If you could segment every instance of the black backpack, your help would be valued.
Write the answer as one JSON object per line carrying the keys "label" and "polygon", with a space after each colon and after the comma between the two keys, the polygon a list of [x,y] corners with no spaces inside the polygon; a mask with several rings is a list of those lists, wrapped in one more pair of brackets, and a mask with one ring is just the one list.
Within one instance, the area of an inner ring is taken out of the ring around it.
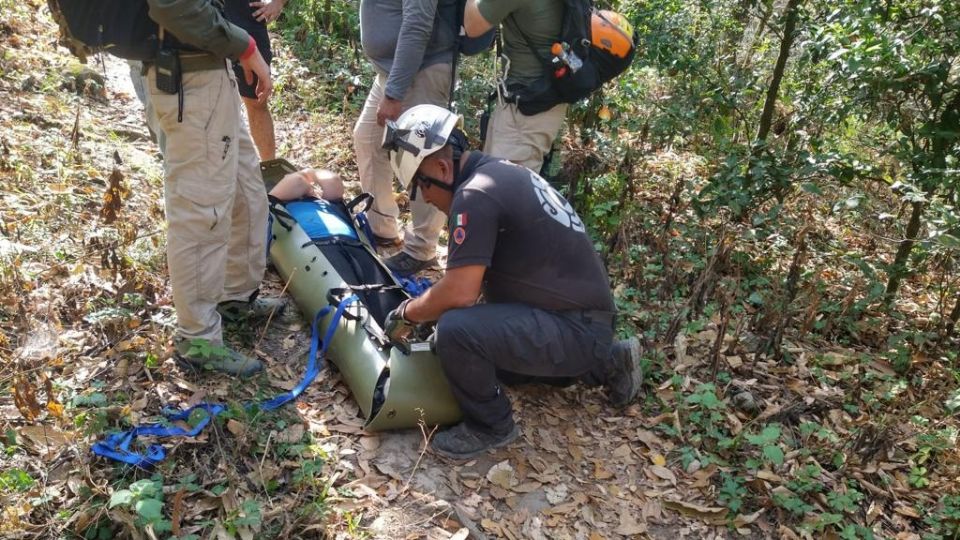
{"label": "black backpack", "polygon": [[636,38],[632,26],[624,16],[612,11],[594,9],[591,0],[563,0],[565,8],[560,34],[550,55],[546,57],[535,48],[512,16],[508,20],[531,51],[543,64],[545,73],[539,81],[517,92],[518,109],[525,115],[533,115],[547,110],[560,103],[574,103],[590,95],[604,84],[624,72],[631,64],[636,52]]}
{"label": "black backpack", "polygon": [[155,59],[160,46],[159,27],[148,15],[149,8],[146,0],[48,0],[49,9],[60,28],[60,43],[85,62],[87,57],[100,52],[105,52],[124,59],[147,61]]}

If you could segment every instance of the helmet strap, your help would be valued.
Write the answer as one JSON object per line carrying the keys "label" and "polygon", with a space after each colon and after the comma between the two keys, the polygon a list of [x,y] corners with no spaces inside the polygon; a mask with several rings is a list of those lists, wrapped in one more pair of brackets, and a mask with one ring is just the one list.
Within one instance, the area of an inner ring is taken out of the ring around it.
{"label": "helmet strap", "polygon": [[449,192],[454,193],[457,189],[466,179],[461,171],[461,157],[467,146],[467,142],[465,134],[459,128],[454,128],[450,134],[445,144],[450,144],[452,151],[453,175],[453,184],[447,184],[435,178],[419,173],[415,174],[411,187],[410,195],[412,200],[416,200],[419,182],[423,181]]}

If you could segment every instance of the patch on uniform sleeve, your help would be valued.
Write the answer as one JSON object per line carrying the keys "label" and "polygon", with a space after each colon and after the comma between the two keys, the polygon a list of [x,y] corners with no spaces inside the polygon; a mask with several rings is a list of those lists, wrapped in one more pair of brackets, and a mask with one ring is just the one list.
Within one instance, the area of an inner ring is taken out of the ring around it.
{"label": "patch on uniform sleeve", "polygon": [[466,235],[466,231],[464,227],[458,226],[453,232],[452,236],[455,243],[459,245],[463,243],[465,239]]}
{"label": "patch on uniform sleeve", "polygon": [[465,227],[467,224],[467,213],[458,213],[455,218],[455,227]]}

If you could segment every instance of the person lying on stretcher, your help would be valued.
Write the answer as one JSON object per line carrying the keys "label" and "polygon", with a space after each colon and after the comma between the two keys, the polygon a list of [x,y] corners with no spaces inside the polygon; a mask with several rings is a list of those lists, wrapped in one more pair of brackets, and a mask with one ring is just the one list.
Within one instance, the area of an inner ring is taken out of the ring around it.
{"label": "person lying on stretcher", "polygon": [[[269,193],[272,201],[282,203],[284,220],[294,219],[312,241],[317,242],[327,264],[342,278],[346,287],[356,287],[355,292],[378,325],[383,325],[388,313],[408,297],[396,286],[387,269],[378,261],[375,251],[366,249],[361,240],[362,235],[356,229],[350,211],[343,200],[344,192],[342,179],[337,173],[328,170],[307,168],[284,176]],[[377,289],[376,285],[384,285],[385,289]]]}

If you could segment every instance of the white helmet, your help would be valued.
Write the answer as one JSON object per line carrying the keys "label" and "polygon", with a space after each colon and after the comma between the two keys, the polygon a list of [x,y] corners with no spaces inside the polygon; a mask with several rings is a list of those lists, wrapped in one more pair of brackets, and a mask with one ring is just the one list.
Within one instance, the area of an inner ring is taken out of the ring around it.
{"label": "white helmet", "polygon": [[395,123],[388,121],[385,129],[382,147],[389,150],[389,160],[394,173],[405,190],[410,184],[423,159],[444,147],[459,120],[458,116],[439,106],[428,104],[413,106],[403,113]]}

